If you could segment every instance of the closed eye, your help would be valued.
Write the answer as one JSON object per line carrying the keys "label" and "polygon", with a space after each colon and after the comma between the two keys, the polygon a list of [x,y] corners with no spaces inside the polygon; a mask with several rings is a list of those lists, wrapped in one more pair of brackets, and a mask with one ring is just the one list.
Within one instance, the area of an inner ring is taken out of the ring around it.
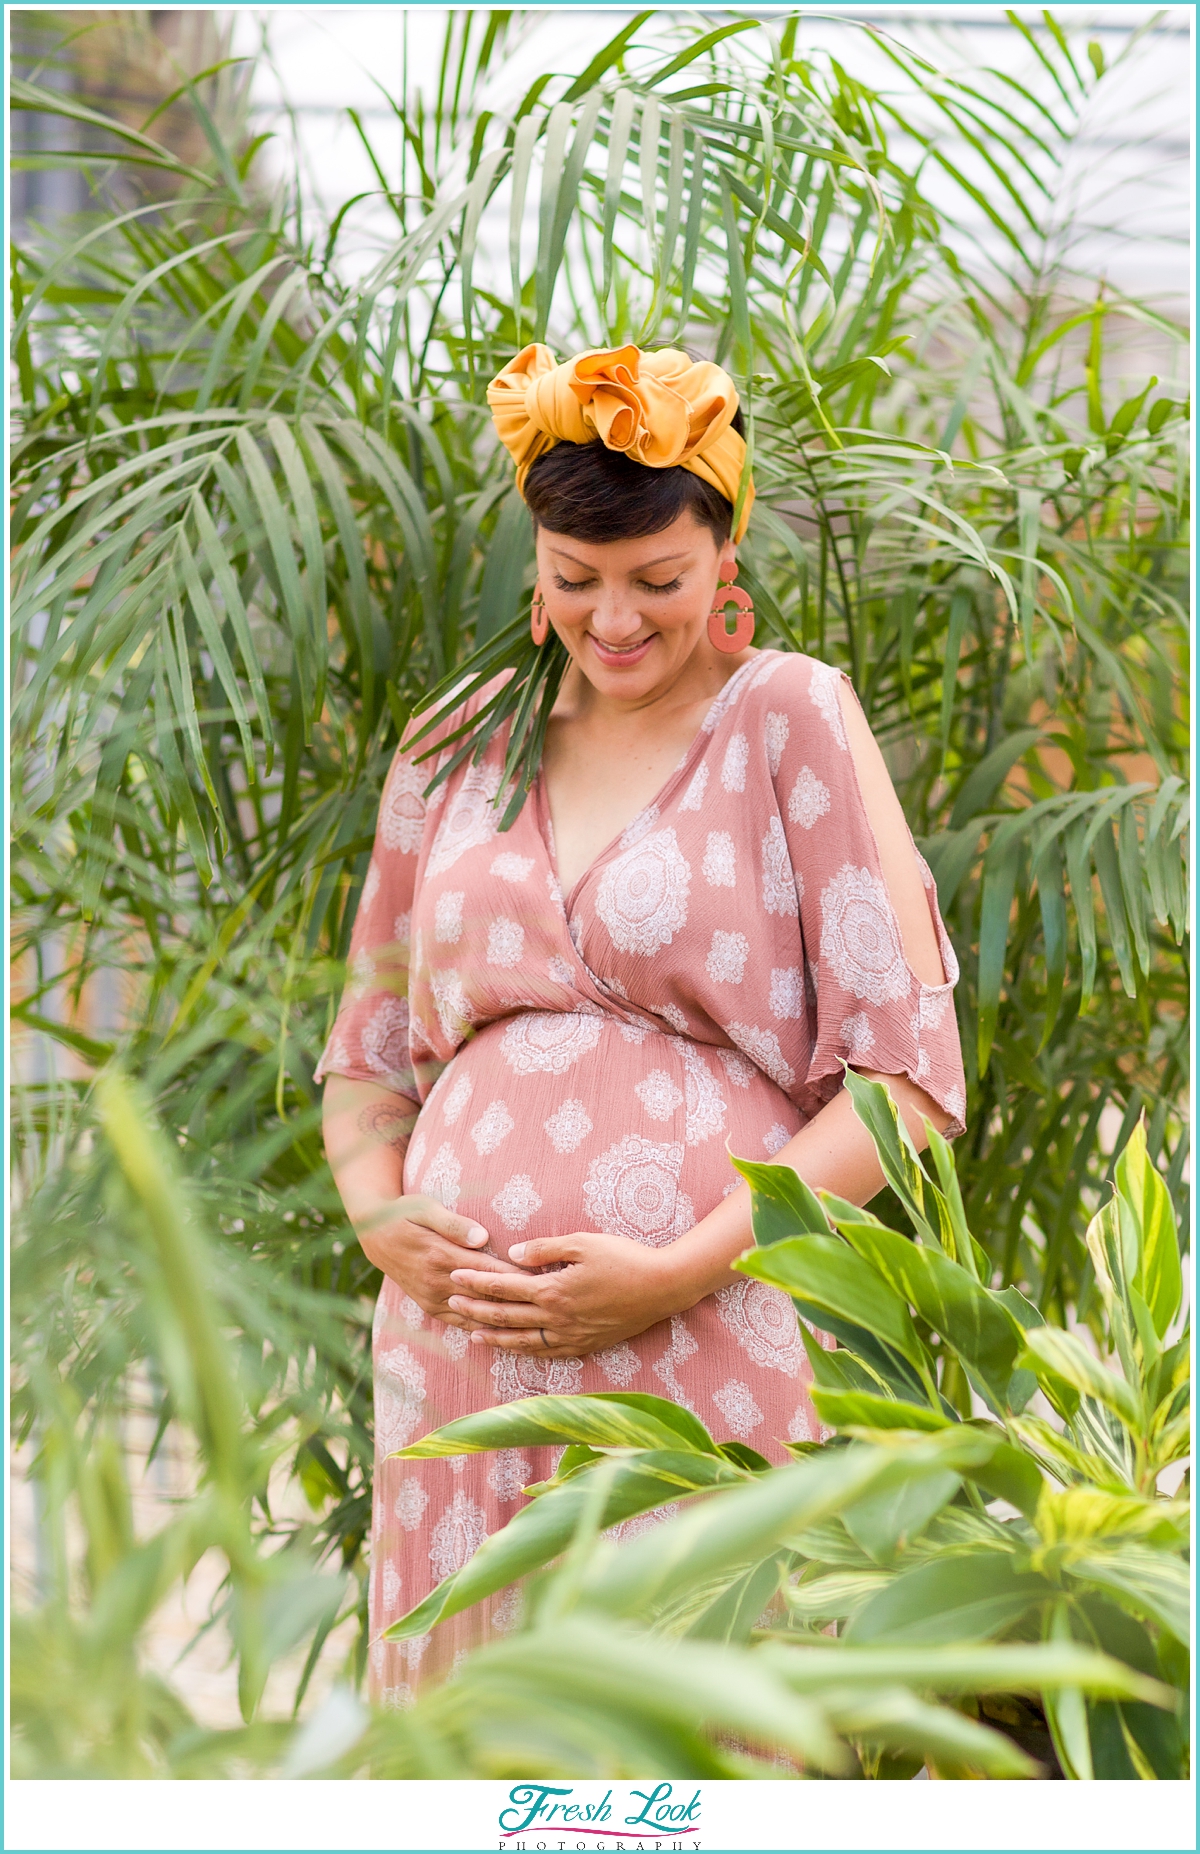
{"label": "closed eye", "polygon": [[683,581],[681,575],[668,582],[661,584],[655,584],[643,580],[638,583],[644,590],[655,593],[668,594],[678,590]]}
{"label": "closed eye", "polygon": [[588,578],[577,582],[566,579],[561,574],[555,572],[555,585],[559,590],[568,591],[581,591],[594,582]]}

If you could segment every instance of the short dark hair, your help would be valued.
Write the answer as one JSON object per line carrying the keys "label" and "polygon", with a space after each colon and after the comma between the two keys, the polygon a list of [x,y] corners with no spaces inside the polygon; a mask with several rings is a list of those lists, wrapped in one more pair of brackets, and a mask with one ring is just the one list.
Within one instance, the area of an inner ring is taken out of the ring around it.
{"label": "short dark hair", "polygon": [[[591,543],[638,538],[663,531],[689,508],[698,522],[709,528],[719,549],[731,538],[733,505],[714,487],[683,467],[651,468],[607,447],[598,438],[584,445],[561,441],[537,459],[528,472],[523,495],[536,527]],[[743,431],[740,411],[734,415],[733,428]]]}

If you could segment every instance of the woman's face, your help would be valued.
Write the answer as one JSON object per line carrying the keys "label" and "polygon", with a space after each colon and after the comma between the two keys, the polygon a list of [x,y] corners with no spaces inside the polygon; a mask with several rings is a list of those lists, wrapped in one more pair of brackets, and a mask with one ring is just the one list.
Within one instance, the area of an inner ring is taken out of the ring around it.
{"label": "woman's face", "polygon": [[576,665],[597,693],[639,704],[666,691],[689,663],[718,659],[706,632],[717,586],[736,572],[736,554],[732,541],[719,548],[711,531],[687,509],[669,528],[641,538],[592,544],[539,528],[536,545],[539,578],[549,620]]}

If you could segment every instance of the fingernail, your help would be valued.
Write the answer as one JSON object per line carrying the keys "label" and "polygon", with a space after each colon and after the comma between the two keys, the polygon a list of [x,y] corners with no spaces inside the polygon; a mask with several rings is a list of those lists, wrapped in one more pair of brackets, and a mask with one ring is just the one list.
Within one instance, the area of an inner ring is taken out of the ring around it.
{"label": "fingernail", "polygon": [[464,1307],[463,1301],[458,1296],[452,1296],[448,1298],[447,1305],[455,1311],[462,1311]]}
{"label": "fingernail", "polygon": [[486,1340],[484,1336],[481,1332],[475,1332],[471,1334],[471,1344],[476,1345],[485,1344]]}
{"label": "fingernail", "polygon": [[510,1247],[508,1254],[509,1259],[519,1262],[524,1256],[526,1244],[519,1243]]}
{"label": "fingernail", "polygon": [[489,1238],[487,1230],[478,1225],[474,1225],[468,1230],[466,1238],[467,1243],[473,1246],[486,1244]]}

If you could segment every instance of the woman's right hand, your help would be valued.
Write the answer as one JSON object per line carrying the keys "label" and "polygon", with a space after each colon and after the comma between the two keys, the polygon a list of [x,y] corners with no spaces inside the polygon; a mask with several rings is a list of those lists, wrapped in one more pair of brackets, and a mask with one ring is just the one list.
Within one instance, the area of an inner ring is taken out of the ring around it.
{"label": "woman's right hand", "polygon": [[489,1273],[527,1274],[531,1272],[491,1253],[488,1233],[481,1225],[447,1210],[435,1197],[414,1194],[380,1200],[369,1209],[357,1205],[352,1220],[361,1245],[368,1259],[417,1303],[426,1314],[451,1326],[464,1327],[472,1323],[447,1305],[450,1295],[462,1294],[450,1277],[453,1270],[464,1267],[464,1250],[481,1258]]}

